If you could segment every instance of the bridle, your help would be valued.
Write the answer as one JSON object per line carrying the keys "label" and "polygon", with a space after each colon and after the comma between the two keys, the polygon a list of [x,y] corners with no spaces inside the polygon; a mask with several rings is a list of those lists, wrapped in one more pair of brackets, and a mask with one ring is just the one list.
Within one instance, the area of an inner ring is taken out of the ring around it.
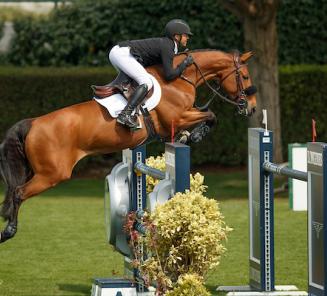
{"label": "bridle", "polygon": [[[234,53],[233,56],[234,69],[232,70],[224,77],[219,81],[218,76],[217,79],[218,87],[216,88],[212,87],[206,79],[202,71],[198,65],[195,61],[193,63],[197,70],[200,74],[206,86],[212,91],[213,95],[210,99],[206,105],[207,108],[216,96],[220,97],[223,100],[231,104],[237,106],[239,114],[248,115],[248,111],[247,109],[248,105],[247,96],[253,95],[256,91],[256,87],[252,85],[246,88],[243,87],[241,76],[242,75],[240,69],[248,64],[240,63],[240,57],[238,53]],[[233,99],[220,93],[219,91],[221,88],[222,84],[228,77],[235,73],[236,82],[237,88],[237,94]],[[186,77],[182,75],[181,78],[190,83],[196,88],[196,85],[190,80]]]}

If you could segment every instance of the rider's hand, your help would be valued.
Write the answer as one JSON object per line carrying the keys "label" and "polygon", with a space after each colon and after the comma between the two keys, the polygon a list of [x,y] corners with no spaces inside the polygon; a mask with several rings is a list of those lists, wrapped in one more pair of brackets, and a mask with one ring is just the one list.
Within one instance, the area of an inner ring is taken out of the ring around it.
{"label": "rider's hand", "polygon": [[189,55],[184,59],[183,63],[185,63],[186,67],[194,63],[193,57],[190,55]]}
{"label": "rider's hand", "polygon": [[193,57],[190,55],[188,55],[182,62],[179,66],[180,72],[181,75],[183,71],[189,66],[194,63]]}

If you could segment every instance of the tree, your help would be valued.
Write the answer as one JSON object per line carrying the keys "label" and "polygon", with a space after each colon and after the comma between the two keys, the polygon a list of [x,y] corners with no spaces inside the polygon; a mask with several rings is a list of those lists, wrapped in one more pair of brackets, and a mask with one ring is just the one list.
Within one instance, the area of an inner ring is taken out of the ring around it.
{"label": "tree", "polygon": [[274,133],[274,159],[278,162],[282,161],[281,123],[280,114],[279,91],[278,64],[278,46],[276,16],[280,0],[219,0],[223,7],[236,15],[243,25],[244,31],[244,49],[254,51],[255,54],[252,62],[249,66],[251,77],[258,89],[257,97],[258,105],[257,111],[253,118],[250,119],[250,126],[260,126],[260,121],[262,118],[262,109],[267,109],[268,113],[268,126]]}

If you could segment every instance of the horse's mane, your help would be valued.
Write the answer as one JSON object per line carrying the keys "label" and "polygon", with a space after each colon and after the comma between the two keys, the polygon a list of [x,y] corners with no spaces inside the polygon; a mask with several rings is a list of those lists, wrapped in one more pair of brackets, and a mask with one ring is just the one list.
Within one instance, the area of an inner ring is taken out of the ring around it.
{"label": "horse's mane", "polygon": [[[237,50],[233,50],[229,52],[223,52],[225,51],[209,48],[205,48],[207,49],[194,49],[190,50],[182,51],[178,53],[174,56],[174,59],[183,56],[185,57],[185,55],[200,52],[216,52],[221,53],[227,55],[233,55],[235,53],[239,53],[239,51]],[[158,72],[158,69],[162,67],[158,67],[158,65],[153,65],[155,66],[151,66]]]}
{"label": "horse's mane", "polygon": [[202,52],[213,51],[219,52],[227,54],[239,53],[240,52],[236,49],[234,49],[228,52],[225,52],[221,50],[209,48],[205,48],[207,49],[195,49],[183,51],[178,53],[176,56],[183,55],[190,53]]}

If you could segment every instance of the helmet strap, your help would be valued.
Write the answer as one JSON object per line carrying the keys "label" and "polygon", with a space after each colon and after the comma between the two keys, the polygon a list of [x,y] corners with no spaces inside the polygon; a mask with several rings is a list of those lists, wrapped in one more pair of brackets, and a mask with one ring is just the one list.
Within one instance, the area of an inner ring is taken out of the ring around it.
{"label": "helmet strap", "polygon": [[182,34],[178,34],[177,36],[179,37],[175,38],[175,41],[177,41],[177,44],[180,49],[181,45]]}

